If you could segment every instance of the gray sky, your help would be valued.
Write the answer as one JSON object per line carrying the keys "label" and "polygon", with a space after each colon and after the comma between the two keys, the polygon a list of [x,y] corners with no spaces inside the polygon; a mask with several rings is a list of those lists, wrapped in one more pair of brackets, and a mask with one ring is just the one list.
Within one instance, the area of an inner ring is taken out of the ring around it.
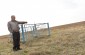
{"label": "gray sky", "polygon": [[22,21],[24,21],[22,20],[26,21],[31,24],[32,23],[42,23],[46,22],[44,23],[49,22],[50,24],[50,26],[56,26],[70,23],[82,21],[85,21],[85,0],[0,0],[0,26],[1,24],[0,31],[1,29],[0,34],[0,35],[7,34],[9,33],[7,29],[7,22],[10,21],[10,17],[11,15],[15,15],[17,20]]}

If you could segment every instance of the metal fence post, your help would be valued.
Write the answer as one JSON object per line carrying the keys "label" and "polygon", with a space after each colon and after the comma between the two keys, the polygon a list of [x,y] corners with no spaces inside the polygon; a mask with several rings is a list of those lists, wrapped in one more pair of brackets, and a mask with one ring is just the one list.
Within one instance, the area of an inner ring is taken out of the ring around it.
{"label": "metal fence post", "polygon": [[25,39],[24,32],[23,24],[21,24],[22,36],[23,43],[25,43]]}
{"label": "metal fence post", "polygon": [[48,29],[48,34],[50,37],[50,30],[49,23],[47,23]]}
{"label": "metal fence post", "polygon": [[37,32],[36,24],[34,24],[34,30],[35,36],[36,38],[38,33]]}

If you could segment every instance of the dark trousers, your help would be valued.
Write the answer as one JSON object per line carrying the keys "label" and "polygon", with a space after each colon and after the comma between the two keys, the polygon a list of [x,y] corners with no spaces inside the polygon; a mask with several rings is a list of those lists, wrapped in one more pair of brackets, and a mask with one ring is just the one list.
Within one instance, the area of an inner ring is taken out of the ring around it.
{"label": "dark trousers", "polygon": [[20,47],[20,32],[14,32],[12,33],[13,37],[13,49],[19,49]]}

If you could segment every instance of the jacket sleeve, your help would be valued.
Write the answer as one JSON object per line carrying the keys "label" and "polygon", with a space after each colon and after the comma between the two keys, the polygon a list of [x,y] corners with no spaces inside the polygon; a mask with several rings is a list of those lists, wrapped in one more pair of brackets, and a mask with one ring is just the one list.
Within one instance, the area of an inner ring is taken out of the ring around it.
{"label": "jacket sleeve", "polygon": [[12,33],[13,32],[10,22],[7,23],[9,24],[7,24],[9,32]]}
{"label": "jacket sleeve", "polygon": [[21,21],[17,21],[19,25],[20,24],[24,24],[28,22],[23,21],[19,22]]}

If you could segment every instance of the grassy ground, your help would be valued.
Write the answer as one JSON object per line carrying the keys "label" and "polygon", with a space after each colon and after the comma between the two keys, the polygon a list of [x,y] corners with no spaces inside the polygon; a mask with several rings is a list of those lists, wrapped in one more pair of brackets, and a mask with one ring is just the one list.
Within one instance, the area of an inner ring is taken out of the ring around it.
{"label": "grassy ground", "polygon": [[15,53],[12,49],[12,42],[10,42],[10,38],[0,38],[0,55],[85,55],[85,26],[81,25],[76,25],[78,26],[73,25],[75,26],[69,26],[68,28],[64,27],[66,28],[60,27],[56,28],[58,27],[51,28],[51,36],[46,36],[34,38],[32,40],[28,41],[24,44],[21,43],[21,48],[24,49],[16,52]]}

